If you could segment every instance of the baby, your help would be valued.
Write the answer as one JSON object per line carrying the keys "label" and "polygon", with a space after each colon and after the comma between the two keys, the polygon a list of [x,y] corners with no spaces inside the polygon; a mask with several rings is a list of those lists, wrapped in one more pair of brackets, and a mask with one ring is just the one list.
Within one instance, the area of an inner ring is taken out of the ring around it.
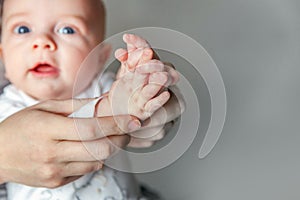
{"label": "baby", "polygon": [[[111,86],[112,80],[109,74],[104,74],[99,82],[95,78],[101,71],[104,60],[81,71],[80,65],[92,50],[103,41],[105,20],[104,9],[101,1],[97,0],[5,0],[2,5],[1,57],[6,70],[6,76],[11,83],[4,89],[4,93],[0,98],[0,117],[1,121],[16,112],[43,100],[52,99],[67,99],[75,96],[79,98],[92,97],[90,91],[95,91],[95,87],[99,89],[97,95],[104,95],[95,105],[95,115],[100,116],[130,114],[138,117],[141,121],[148,118],[170,98],[169,92],[162,90],[163,86],[168,86],[177,80],[173,73],[168,72],[162,62],[152,59],[153,52],[145,40],[134,35],[126,34],[123,39],[127,44],[127,50],[119,49],[116,53],[116,57],[122,64],[116,80],[109,91],[104,91]],[[37,188],[30,187],[15,183],[7,183],[8,199],[56,199],[140,199],[139,193],[135,181],[131,175],[113,170],[105,166],[100,172],[88,174],[73,182],[57,189]],[[137,119],[130,129],[135,130],[141,126],[141,122]],[[109,48],[103,47],[104,59],[109,53]],[[73,85],[79,81],[74,91]]]}

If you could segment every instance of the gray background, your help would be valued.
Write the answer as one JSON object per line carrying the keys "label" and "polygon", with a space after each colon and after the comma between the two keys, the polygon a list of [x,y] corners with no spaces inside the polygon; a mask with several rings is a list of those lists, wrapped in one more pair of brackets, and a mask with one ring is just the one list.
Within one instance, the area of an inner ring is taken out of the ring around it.
{"label": "gray background", "polygon": [[[156,172],[138,175],[139,180],[147,184],[154,189],[159,191],[166,199],[177,200],[251,200],[255,199],[272,200],[300,200],[300,157],[300,136],[299,132],[300,118],[300,92],[299,88],[300,62],[300,1],[296,0],[171,0],[106,0],[108,12],[108,36],[133,28],[147,26],[155,26],[173,29],[186,34],[198,41],[210,54],[218,66],[223,77],[226,88],[228,101],[228,112],[224,129],[219,141],[209,156],[202,160],[198,160],[198,151],[202,140],[198,136],[193,144],[181,158],[171,165]],[[175,63],[178,69],[184,69],[179,63]],[[197,95],[201,96],[201,90]]]}

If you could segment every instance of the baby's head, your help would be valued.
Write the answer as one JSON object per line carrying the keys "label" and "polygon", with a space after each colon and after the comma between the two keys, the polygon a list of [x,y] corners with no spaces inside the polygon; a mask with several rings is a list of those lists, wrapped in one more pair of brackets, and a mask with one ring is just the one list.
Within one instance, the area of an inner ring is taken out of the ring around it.
{"label": "baby's head", "polygon": [[[6,76],[10,81],[14,85],[32,97],[39,100],[52,99],[64,99],[72,97],[73,88],[80,66],[82,62],[93,48],[103,41],[105,32],[105,11],[101,0],[0,0],[2,7],[1,19],[2,23],[1,30],[1,58],[6,69]],[[96,65],[86,70],[79,71],[87,79],[79,84],[81,88],[77,88],[77,92],[80,92],[86,88],[99,70]]]}

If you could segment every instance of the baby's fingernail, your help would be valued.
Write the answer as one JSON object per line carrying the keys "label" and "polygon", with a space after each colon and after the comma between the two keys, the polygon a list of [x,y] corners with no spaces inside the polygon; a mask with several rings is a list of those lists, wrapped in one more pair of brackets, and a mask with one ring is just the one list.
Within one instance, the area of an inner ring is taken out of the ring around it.
{"label": "baby's fingernail", "polygon": [[139,120],[133,120],[129,122],[128,127],[129,131],[135,131],[141,128],[141,124]]}

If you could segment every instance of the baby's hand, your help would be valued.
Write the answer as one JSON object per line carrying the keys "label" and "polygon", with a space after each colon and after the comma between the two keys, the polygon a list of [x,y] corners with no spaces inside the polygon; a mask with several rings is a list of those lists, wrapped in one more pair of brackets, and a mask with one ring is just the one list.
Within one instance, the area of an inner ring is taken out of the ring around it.
{"label": "baby's hand", "polygon": [[119,73],[119,76],[121,76],[128,71],[133,71],[137,68],[136,67],[152,59],[153,57],[153,51],[150,46],[148,42],[144,39],[136,35],[130,34],[124,34],[123,36],[123,40],[126,44],[127,46],[127,50],[121,48],[117,50],[116,49],[115,56],[121,63],[121,73]]}
{"label": "baby's hand", "polygon": [[[123,39],[127,46],[127,50],[121,48],[115,51],[115,57],[121,62],[121,66],[119,70],[117,75],[117,79],[121,77],[128,72],[132,72],[136,71],[144,75],[148,75],[144,78],[150,79],[149,82],[154,82],[158,85],[168,87],[171,85],[175,85],[179,80],[179,76],[176,70],[170,65],[165,64],[158,67],[153,68],[152,64],[150,68],[149,65],[142,65],[148,62],[156,62],[152,59],[158,59],[158,57],[153,50],[149,44],[146,40],[136,35],[132,34],[124,34]],[[160,80],[164,80],[161,82],[156,82]],[[162,77],[159,80],[158,77]],[[167,78],[167,81],[164,79]]]}
{"label": "baby's hand", "polygon": [[[170,93],[167,91],[160,92],[162,85],[158,84],[159,83],[163,84],[167,81],[167,77],[160,74],[153,73],[153,74],[149,80],[144,78],[148,75],[146,75],[136,71],[134,72],[128,72],[114,82],[110,90],[106,96],[96,105],[95,116],[102,116],[119,115],[128,114],[133,115],[137,117],[141,120],[144,120],[150,117],[155,111],[161,107],[168,101],[170,97]],[[163,63],[157,60],[152,60],[147,63],[141,66],[141,68],[158,69],[163,67],[165,65]]]}
{"label": "baby's hand", "polygon": [[151,60],[154,53],[147,41],[138,36],[130,34],[125,34],[123,38],[124,41],[127,45],[127,50],[123,49],[118,49],[115,54],[116,58],[121,62],[121,68],[118,74],[117,79],[114,83],[106,99],[103,99],[97,107],[97,111],[98,115],[102,113],[108,113],[113,115],[128,114],[134,115],[142,120],[146,119],[167,102],[170,97],[170,93],[167,90],[162,92],[162,88],[166,87],[178,81],[178,74],[173,68],[166,66],[160,60]]}
{"label": "baby's hand", "polygon": [[[163,85],[167,80],[166,76],[162,76],[161,74],[153,75],[151,79],[144,78],[149,75],[141,74],[135,71],[136,72],[128,72],[120,78],[115,81],[110,91],[108,96],[112,111],[112,115],[117,115],[128,114],[133,115],[137,117],[141,120],[144,120],[151,116],[155,111],[161,107],[170,99],[170,94],[167,90],[160,93],[160,91]],[[161,61],[153,60],[141,66],[155,69],[162,68],[164,64]],[[162,85],[159,84],[162,83]]]}
{"label": "baby's hand", "polygon": [[[121,68],[117,78],[122,79],[119,84],[125,80],[126,80],[126,83],[123,83],[124,88],[126,86],[132,87],[133,91],[130,91],[132,98],[131,102],[142,102],[137,105],[129,103],[128,106],[128,110],[130,114],[134,114],[141,119],[148,117],[157,109],[164,104],[157,103],[157,99],[161,99],[158,101],[166,103],[164,102],[169,100],[161,97],[170,95],[166,92],[161,96],[159,96],[161,90],[166,83],[168,79],[168,75],[164,70],[164,64],[157,60],[151,60],[154,53],[149,44],[146,40],[136,35],[130,34],[124,34],[123,39],[127,46],[127,50],[123,49],[118,49],[115,53],[116,58],[121,62]],[[144,88],[142,93],[140,88]],[[140,91],[142,95],[138,95]],[[138,108],[141,111],[137,112]],[[115,98],[110,98],[113,100]],[[145,106],[143,109],[143,105]]]}

